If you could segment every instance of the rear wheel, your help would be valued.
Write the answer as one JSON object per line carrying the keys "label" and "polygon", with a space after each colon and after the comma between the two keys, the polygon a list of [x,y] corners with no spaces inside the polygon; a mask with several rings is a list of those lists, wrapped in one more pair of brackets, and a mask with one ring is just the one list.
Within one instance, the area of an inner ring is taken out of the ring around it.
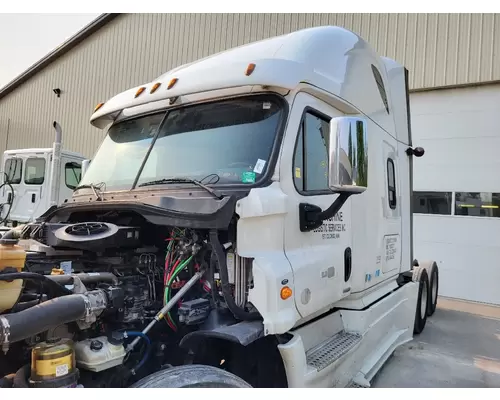
{"label": "rear wheel", "polygon": [[249,384],[237,376],[219,368],[203,365],[186,365],[162,370],[154,373],[140,380],[131,386],[133,388],[252,388]]}
{"label": "rear wheel", "polygon": [[432,316],[436,310],[438,297],[439,281],[439,273],[437,264],[433,262],[432,267],[430,274],[430,297],[428,306],[427,311],[427,316]]}
{"label": "rear wheel", "polygon": [[414,334],[420,334],[424,329],[426,324],[427,318],[428,305],[430,297],[429,286],[429,278],[426,270],[422,269],[418,280],[419,284],[418,295],[417,299],[416,312],[414,326]]}

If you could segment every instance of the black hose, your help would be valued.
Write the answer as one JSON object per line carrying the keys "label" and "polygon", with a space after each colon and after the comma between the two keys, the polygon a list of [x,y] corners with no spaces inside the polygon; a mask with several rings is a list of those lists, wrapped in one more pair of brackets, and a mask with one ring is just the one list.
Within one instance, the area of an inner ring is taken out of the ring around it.
{"label": "black hose", "polygon": [[19,302],[14,306],[12,307],[11,312],[16,313],[14,312],[19,312],[32,307],[35,306],[40,303],[40,300],[30,300],[28,301],[23,302]]}
{"label": "black hose", "polygon": [[217,231],[210,231],[210,241],[212,245],[212,248],[215,253],[219,266],[219,270],[221,281],[221,287],[224,298],[229,309],[237,319],[244,320],[256,320],[262,318],[258,312],[248,312],[237,305],[232,295],[229,280],[226,259],[223,249],[218,237]]}
{"label": "black hose", "polygon": [[78,320],[86,316],[87,311],[86,300],[86,296],[79,294],[73,294],[67,296],[59,297],[19,312],[5,315],[0,315],[0,344],[7,342],[11,343],[20,341],[46,331],[50,328]]}
{"label": "black hose", "polygon": [[8,245],[11,244],[16,244],[18,243],[20,238],[21,238],[21,231],[17,229],[11,229],[1,236],[0,240],[0,244]]}
{"label": "black hose", "polygon": [[48,276],[36,273],[24,272],[16,272],[12,273],[0,273],[0,281],[12,281],[17,279],[41,281],[47,284],[47,286],[55,291],[57,295],[67,295],[72,294],[72,291],[66,288],[48,277]]}

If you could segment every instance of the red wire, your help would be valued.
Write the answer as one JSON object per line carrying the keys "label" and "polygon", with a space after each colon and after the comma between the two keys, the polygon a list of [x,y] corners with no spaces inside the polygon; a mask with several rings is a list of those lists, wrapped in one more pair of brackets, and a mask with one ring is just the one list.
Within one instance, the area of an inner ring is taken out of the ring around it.
{"label": "red wire", "polygon": [[169,281],[173,273],[176,269],[181,260],[180,258],[179,258],[171,269],[167,277],[167,282]]}
{"label": "red wire", "polygon": [[170,253],[169,253],[166,258],[165,263],[164,281],[164,285],[166,285],[167,281],[167,276],[168,274]]}
{"label": "red wire", "polygon": [[170,317],[170,316],[167,315],[167,317],[166,321],[170,328],[175,332],[177,330],[175,326],[174,326]]}

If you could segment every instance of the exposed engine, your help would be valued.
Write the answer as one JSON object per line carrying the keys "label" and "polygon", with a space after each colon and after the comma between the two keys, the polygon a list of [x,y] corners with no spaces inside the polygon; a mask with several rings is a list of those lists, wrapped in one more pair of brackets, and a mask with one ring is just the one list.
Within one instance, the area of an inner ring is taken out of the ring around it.
{"label": "exposed engine", "polygon": [[[0,251],[3,255],[0,266],[0,374],[2,385],[20,387],[126,387],[152,371],[189,362],[190,347],[178,345],[193,332],[213,329],[261,317],[247,301],[248,291],[252,284],[251,260],[238,256],[233,246],[235,239],[234,228],[222,231],[204,229],[164,228],[145,221],[138,215],[122,215],[116,212],[100,215],[95,222],[84,222],[86,216],[72,217],[71,221],[54,223],[40,222],[27,225],[22,231],[9,231],[0,241]],[[20,245],[31,248],[25,252]]]}

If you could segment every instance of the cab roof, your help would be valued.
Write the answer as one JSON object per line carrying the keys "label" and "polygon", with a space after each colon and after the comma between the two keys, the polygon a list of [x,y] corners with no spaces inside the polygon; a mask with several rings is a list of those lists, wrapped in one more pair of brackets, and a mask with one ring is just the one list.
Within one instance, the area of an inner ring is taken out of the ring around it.
{"label": "cab roof", "polygon": [[[4,155],[12,156],[19,155],[23,155],[46,154],[50,154],[53,152],[53,148],[27,148],[25,149],[13,149],[4,151]],[[84,156],[78,153],[62,149],[60,154],[63,155],[84,159]]]}
{"label": "cab roof", "polygon": [[[129,89],[115,96],[102,105],[91,117],[91,123],[96,127],[103,128],[119,116],[123,110],[154,102],[160,102],[158,109],[165,108],[165,100],[196,93],[246,86],[268,86],[292,90],[302,83],[315,86],[343,99],[387,128],[394,127],[394,122],[384,103],[379,87],[381,81],[385,89],[388,104],[390,104],[390,93],[385,60],[378,56],[366,41],[354,33],[343,28],[331,26],[325,26],[300,30],[284,35],[233,48],[173,69],[149,83]],[[255,64],[252,74],[246,74],[249,64]],[[155,84],[160,84],[156,91],[150,93]],[[375,76],[378,71],[379,78],[377,83]],[[144,88],[141,93],[137,95],[139,88]],[[392,69],[395,63],[390,59]]]}

